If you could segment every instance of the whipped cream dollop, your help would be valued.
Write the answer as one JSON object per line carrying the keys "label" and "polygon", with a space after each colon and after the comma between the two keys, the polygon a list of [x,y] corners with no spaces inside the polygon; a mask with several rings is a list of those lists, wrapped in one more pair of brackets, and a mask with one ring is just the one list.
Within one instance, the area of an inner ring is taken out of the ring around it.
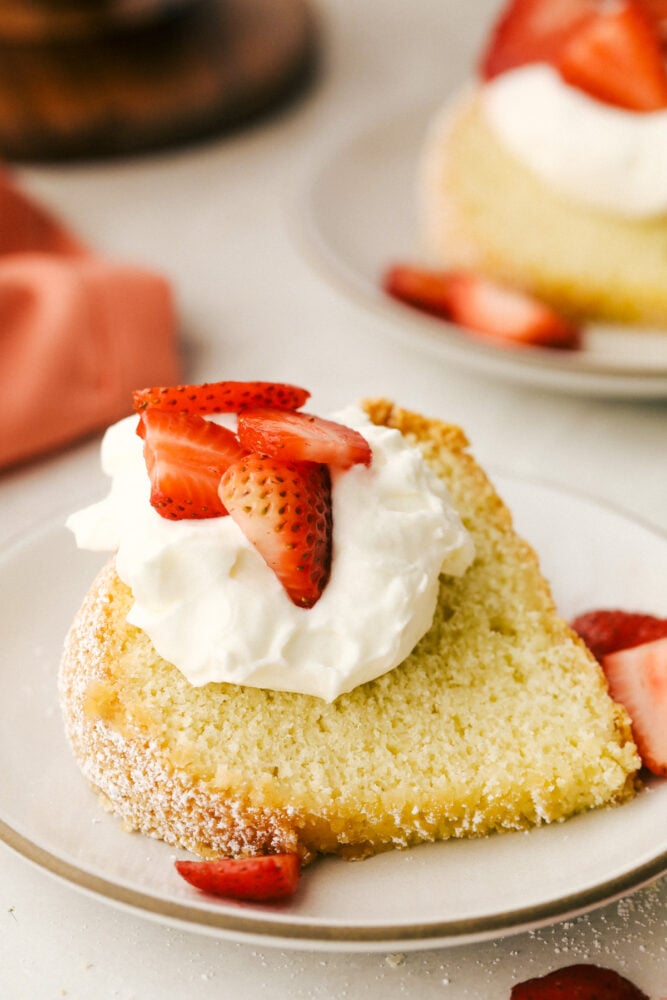
{"label": "whipped cream dollop", "polygon": [[566,84],[555,69],[545,64],[531,64],[504,73],[485,83],[481,91],[481,106],[486,120],[503,145],[525,165],[561,194],[587,206],[631,218],[647,218],[667,212],[667,111],[635,112],[614,107],[596,100],[579,89]]}
{"label": "whipped cream dollop", "polygon": [[143,443],[136,433],[136,416],[121,421],[108,429],[102,443],[102,467],[112,480],[107,498],[71,516],[67,521],[80,548],[116,551],[117,574],[132,589],[134,602],[127,620],[147,633],[159,654],[177,667],[194,686],[220,681],[313,695],[328,701],[398,666],[430,627],[437,599],[440,572],[460,576],[473,559],[473,544],[438,477],[398,431],[373,425],[360,408],[350,407],[331,418],[358,430],[371,446],[373,457],[370,467],[359,465],[343,472],[332,471],[333,515],[333,556],[330,580],[313,609],[295,607],[274,574],[231,517],[174,521],[163,519],[149,504],[150,487],[143,458]]}

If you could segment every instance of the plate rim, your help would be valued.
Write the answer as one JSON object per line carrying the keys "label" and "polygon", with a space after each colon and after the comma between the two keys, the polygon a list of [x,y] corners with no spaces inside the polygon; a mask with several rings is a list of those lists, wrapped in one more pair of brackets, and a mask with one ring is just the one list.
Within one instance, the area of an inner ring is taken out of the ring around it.
{"label": "plate rim", "polygon": [[226,910],[201,909],[184,903],[165,900],[91,873],[41,847],[0,819],[0,842],[47,874],[96,899],[152,920],[195,932],[274,947],[318,951],[386,951],[399,947],[408,951],[473,943],[509,936],[566,920],[609,904],[660,879],[667,870],[667,851],[641,866],[594,887],[559,897],[548,902],[489,916],[406,924],[382,925],[311,924],[263,918],[240,908],[238,915]]}
{"label": "plate rim", "polygon": [[[269,913],[264,909],[221,901],[219,908],[192,906],[185,902],[166,899],[96,873],[48,849],[0,817],[0,840],[5,846],[52,877],[89,896],[144,917],[187,930],[239,941],[298,950],[385,952],[392,949],[417,950],[498,939],[542,926],[547,926],[609,904],[662,878],[667,872],[667,849],[605,881],[531,905],[497,913],[462,918],[386,924],[378,923],[345,924],[337,921],[315,922],[310,917],[289,918],[282,909]],[[491,465],[487,472],[502,490],[508,481],[535,486],[602,509],[626,520],[667,542],[667,529],[621,506],[586,491],[527,474]],[[62,510],[55,511],[7,539],[0,548],[0,570],[20,549],[61,528],[66,531]]]}
{"label": "plate rim", "polygon": [[333,159],[342,155],[370,132],[396,128],[401,121],[417,118],[422,121],[425,133],[429,118],[444,103],[422,95],[408,102],[402,101],[390,111],[366,113],[322,143],[294,184],[289,201],[289,218],[296,242],[304,257],[327,284],[345,295],[346,299],[386,322],[386,326],[405,348],[406,320],[420,333],[420,342],[414,349],[486,376],[577,394],[638,398],[667,398],[667,364],[654,371],[643,368],[599,366],[594,359],[537,347],[526,350],[497,347],[480,339],[473,340],[459,325],[429,316],[384,294],[379,285],[375,288],[332,248],[317,222],[315,204],[318,188]]}

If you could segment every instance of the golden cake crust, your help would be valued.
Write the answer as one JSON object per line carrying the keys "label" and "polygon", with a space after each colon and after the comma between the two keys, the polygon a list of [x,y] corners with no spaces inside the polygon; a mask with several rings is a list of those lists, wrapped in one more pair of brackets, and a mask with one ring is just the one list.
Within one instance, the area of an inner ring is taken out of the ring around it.
{"label": "golden cake crust", "polygon": [[433,626],[406,661],[393,671],[327,704],[316,697],[215,683],[194,689],[174,666],[159,658],[146,635],[125,621],[133,598],[110,562],[96,578],[68,634],[58,684],[66,730],[79,766],[104,803],[130,827],[205,856],[297,851],[306,859],[320,852],[353,857],[447,837],[475,836],[562,819],[581,810],[625,800],[633,794],[639,761],[625,710],[611,701],[599,666],[556,613],[532,549],[514,534],[509,512],[470,453],[462,430],[375,400],[366,405],[373,422],[395,427],[416,443],[445,482],[477,546],[476,561],[462,579],[443,578]]}

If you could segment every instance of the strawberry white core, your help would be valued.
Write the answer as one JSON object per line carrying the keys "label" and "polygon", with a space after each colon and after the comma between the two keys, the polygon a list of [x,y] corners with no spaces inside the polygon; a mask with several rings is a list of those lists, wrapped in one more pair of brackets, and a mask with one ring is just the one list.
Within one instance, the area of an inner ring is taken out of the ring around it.
{"label": "strawberry white core", "polygon": [[217,681],[314,695],[328,701],[398,666],[431,625],[437,597],[439,574],[461,575],[473,559],[473,545],[442,485],[416,450],[397,431],[373,425],[358,407],[350,407],[331,418],[361,432],[373,450],[373,465],[332,472],[334,534],[331,578],[313,609],[297,608],[289,599],[279,581],[230,517],[168,522],[151,507],[141,441],[135,434],[136,416],[122,421],[108,429],[102,444],[102,466],[113,482],[105,500],[71,516],[67,522],[81,548],[115,551],[118,576],[133,590],[134,602],[128,621],[146,631],[159,654],[176,666],[195,687]]}
{"label": "strawberry white core", "polygon": [[545,64],[530,64],[502,74],[483,85],[481,95],[483,114],[500,142],[522,163],[564,196],[586,206],[630,218],[649,218],[667,212],[667,111],[633,112],[602,103],[564,82],[556,70]]}

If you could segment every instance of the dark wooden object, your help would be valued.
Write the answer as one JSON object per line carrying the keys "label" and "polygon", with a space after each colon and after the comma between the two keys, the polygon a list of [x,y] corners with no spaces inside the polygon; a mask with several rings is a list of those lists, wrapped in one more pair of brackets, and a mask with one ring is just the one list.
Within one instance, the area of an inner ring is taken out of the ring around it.
{"label": "dark wooden object", "polygon": [[237,125],[293,96],[312,75],[315,59],[315,29],[305,0],[201,0],[175,7],[166,16],[148,19],[123,28],[52,39],[22,40],[0,36],[0,156],[15,161],[45,161],[98,158],[147,152],[197,139]]}

